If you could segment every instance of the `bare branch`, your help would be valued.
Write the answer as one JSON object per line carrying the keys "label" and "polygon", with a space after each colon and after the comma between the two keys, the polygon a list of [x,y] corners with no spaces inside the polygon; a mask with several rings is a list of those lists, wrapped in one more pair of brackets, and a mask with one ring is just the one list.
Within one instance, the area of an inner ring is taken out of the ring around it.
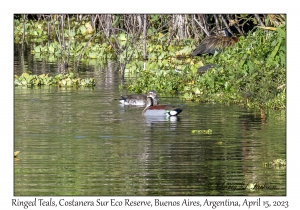
{"label": "bare branch", "polygon": [[216,14],[213,15],[215,20],[216,26],[218,31],[221,30],[219,23],[219,22],[218,18]]}
{"label": "bare branch", "polygon": [[[236,23],[233,24],[233,25],[241,35],[245,35],[244,34],[240,29]],[[229,22],[232,20],[228,14],[227,13],[226,17]],[[235,21],[234,20],[234,22],[235,22]]]}
{"label": "bare branch", "polygon": [[144,14],[144,27],[143,36],[144,34],[143,39],[143,49],[144,65],[144,71],[146,68],[147,55],[146,52],[146,44],[147,28],[147,16],[148,15]]}
{"label": "bare branch", "polygon": [[26,22],[26,14],[24,14],[23,19],[23,27],[22,42],[22,50],[24,50],[24,46],[25,36]]}
{"label": "bare branch", "polygon": [[219,16],[226,27],[228,31],[232,34],[233,34],[233,33],[230,28],[228,24],[223,16],[223,15],[220,14]]}
{"label": "bare branch", "polygon": [[258,14],[254,14],[255,17],[261,26],[265,27],[264,23],[262,22]]}
{"label": "bare branch", "polygon": [[198,21],[196,18],[196,15],[194,15],[194,19],[195,21],[201,28],[205,33],[207,36],[210,36],[209,32],[208,32],[201,22],[202,21]]}

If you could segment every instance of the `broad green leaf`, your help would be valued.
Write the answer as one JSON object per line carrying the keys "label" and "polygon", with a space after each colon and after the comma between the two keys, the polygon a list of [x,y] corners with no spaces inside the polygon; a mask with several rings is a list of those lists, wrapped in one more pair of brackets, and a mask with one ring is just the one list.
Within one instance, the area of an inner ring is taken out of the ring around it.
{"label": "broad green leaf", "polygon": [[49,51],[50,53],[54,53],[54,49],[53,46],[49,46]]}
{"label": "broad green leaf", "polygon": [[279,27],[278,26],[277,30],[283,38],[286,38],[286,32],[284,30]]}
{"label": "broad green leaf", "polygon": [[90,58],[97,58],[97,53],[93,52],[90,52],[89,55]]}
{"label": "broad green leaf", "polygon": [[83,25],[81,25],[78,30],[80,30],[81,34],[83,35],[87,34],[87,30],[85,26]]}

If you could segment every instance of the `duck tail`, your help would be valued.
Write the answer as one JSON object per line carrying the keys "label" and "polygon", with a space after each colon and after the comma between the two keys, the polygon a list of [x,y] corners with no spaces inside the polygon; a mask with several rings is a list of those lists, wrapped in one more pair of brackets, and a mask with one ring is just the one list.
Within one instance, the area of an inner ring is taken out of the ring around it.
{"label": "duck tail", "polygon": [[169,111],[169,115],[171,116],[175,116],[179,114],[182,110],[183,109],[176,108],[174,109]]}

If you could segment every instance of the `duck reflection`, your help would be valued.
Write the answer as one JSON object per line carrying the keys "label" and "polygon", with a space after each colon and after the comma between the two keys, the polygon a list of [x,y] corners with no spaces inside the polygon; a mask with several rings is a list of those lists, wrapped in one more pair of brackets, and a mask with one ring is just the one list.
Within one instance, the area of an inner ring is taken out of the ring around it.
{"label": "duck reflection", "polygon": [[239,119],[240,126],[243,133],[244,136],[246,134],[243,132],[250,131],[264,129],[264,125],[267,119],[267,117],[264,110],[260,108],[260,112],[253,112],[255,113],[249,112],[245,113],[240,116]]}
{"label": "duck reflection", "polygon": [[124,114],[126,111],[127,110],[132,110],[130,109],[139,110],[144,110],[142,109],[146,106],[142,105],[130,105],[118,104],[119,108],[120,108],[119,111],[120,114]]}
{"label": "duck reflection", "polygon": [[165,122],[173,122],[177,123],[175,122],[179,121],[180,118],[177,116],[169,116],[165,115],[167,116],[144,116],[144,119],[146,123],[150,123]]}

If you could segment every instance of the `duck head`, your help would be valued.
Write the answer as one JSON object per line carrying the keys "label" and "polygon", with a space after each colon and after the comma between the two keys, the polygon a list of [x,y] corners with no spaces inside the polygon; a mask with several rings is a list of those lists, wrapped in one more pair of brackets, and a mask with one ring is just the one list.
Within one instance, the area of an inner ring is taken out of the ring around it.
{"label": "duck head", "polygon": [[[159,97],[157,95],[156,91],[152,90],[150,90],[147,95],[147,97],[146,108],[151,102],[151,105],[149,106],[156,105],[158,104]],[[151,99],[148,99],[149,98]]]}

